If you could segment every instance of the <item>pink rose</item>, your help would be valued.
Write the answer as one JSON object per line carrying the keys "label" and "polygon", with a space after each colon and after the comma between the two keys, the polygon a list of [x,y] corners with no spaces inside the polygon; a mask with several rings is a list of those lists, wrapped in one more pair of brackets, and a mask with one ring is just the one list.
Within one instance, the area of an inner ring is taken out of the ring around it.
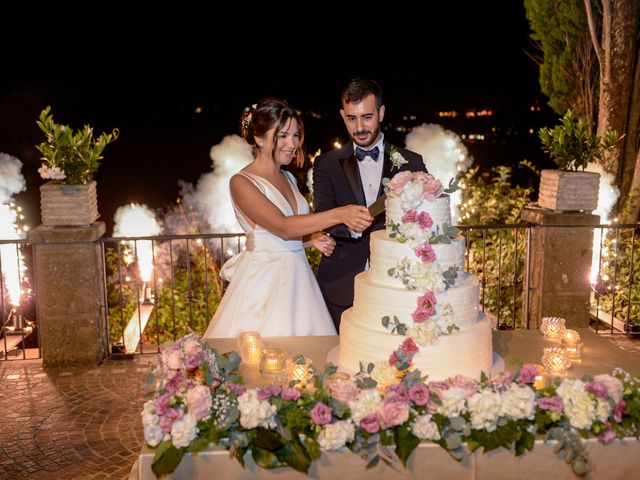
{"label": "pink rose", "polygon": [[564,407],[563,403],[562,398],[556,395],[557,396],[546,397],[542,397],[537,399],[537,405],[543,410],[558,412],[562,411]]}
{"label": "pink rose", "polygon": [[406,399],[406,390],[403,384],[399,383],[400,384],[396,384],[388,385],[385,389],[384,393],[386,398],[398,397],[402,397],[402,399]]}
{"label": "pink rose", "polygon": [[436,313],[437,298],[434,292],[428,291],[421,296],[417,298],[417,303],[418,307],[428,313],[429,317]]}
{"label": "pink rose", "polygon": [[161,430],[165,433],[170,433],[174,422],[180,419],[185,415],[182,409],[168,408],[163,416],[159,416],[159,423]]}
{"label": "pink rose", "polygon": [[419,246],[414,249],[415,255],[420,258],[423,263],[431,263],[435,261],[436,257],[435,252],[433,248],[428,242],[423,245]]}
{"label": "pink rose", "polygon": [[429,229],[433,225],[433,221],[429,213],[425,212],[421,212],[417,217],[417,221],[418,221],[422,229]]}
{"label": "pink rose", "polygon": [[585,387],[585,391],[592,393],[597,397],[604,399],[608,398],[607,390],[606,386],[599,382],[595,381],[590,381]]}
{"label": "pink rose", "polygon": [[356,399],[358,394],[358,390],[357,386],[354,381],[350,380],[341,380],[330,382],[329,387],[332,396],[339,401],[343,403],[348,403],[348,402]]}
{"label": "pink rose", "polygon": [[182,348],[187,355],[200,355],[203,351],[202,347],[200,343],[197,339],[193,338],[188,338],[190,339],[186,340]]}
{"label": "pink rose", "polygon": [[277,385],[272,385],[272,386],[260,388],[258,391],[258,400],[262,401],[267,399],[273,396],[279,396],[283,388]]}
{"label": "pink rose", "polygon": [[404,187],[411,179],[412,175],[410,171],[404,171],[396,174],[387,185],[390,191],[389,193],[394,196],[398,196],[401,194]]}
{"label": "pink rose", "polygon": [[390,366],[394,366],[398,363],[399,359],[394,351],[389,357],[389,358],[388,362]]}
{"label": "pink rose", "polygon": [[478,384],[475,380],[465,376],[461,375],[457,375],[449,379],[448,382],[451,388],[457,388],[461,390],[464,398],[467,399],[477,392],[478,388]]}
{"label": "pink rose", "polygon": [[410,210],[403,215],[402,220],[401,218],[402,223],[412,223],[417,221],[416,211],[414,210]]}
{"label": "pink rose", "polygon": [[518,374],[518,381],[522,384],[534,384],[537,376],[538,376],[538,368],[533,364],[524,364],[521,368]]}
{"label": "pink rose", "polygon": [[626,409],[626,404],[624,400],[620,400],[616,405],[613,412],[613,417],[616,422],[621,422],[622,420],[622,415],[625,413]]}
{"label": "pink rose", "polygon": [[598,435],[597,439],[603,444],[606,445],[612,442],[616,437],[617,436],[615,431],[611,426],[609,422],[607,422],[605,431],[599,435]]}
{"label": "pink rose", "polygon": [[441,182],[430,175],[427,176],[431,177],[423,183],[423,193],[426,200],[430,201],[434,201],[441,195],[444,190],[443,186]]}
{"label": "pink rose", "polygon": [[431,381],[428,385],[429,390],[433,393],[434,393],[439,397],[441,397],[444,391],[449,389],[449,386],[447,382],[443,381]]}
{"label": "pink rose", "polygon": [[174,370],[178,369],[182,367],[182,355],[180,351],[174,349],[169,351],[166,358],[166,363],[169,368]]}
{"label": "pink rose", "polygon": [[360,427],[366,431],[370,433],[377,433],[380,429],[380,425],[377,414],[373,413],[368,415],[361,419],[360,423]]}
{"label": "pink rose", "polygon": [[242,395],[246,392],[246,388],[242,385],[237,384],[233,383],[228,383],[227,386],[228,389],[233,392],[238,396]]}
{"label": "pink rose", "polygon": [[414,323],[421,324],[426,322],[431,316],[430,312],[426,311],[422,309],[418,308],[412,314],[412,318],[414,322]]}
{"label": "pink rose", "polygon": [[401,348],[405,355],[411,355],[420,351],[419,347],[418,347],[413,339],[409,337],[404,340],[401,345]]}
{"label": "pink rose", "polygon": [[506,390],[510,386],[512,382],[512,375],[510,371],[505,371],[495,377],[492,377],[490,381],[491,385],[493,385],[498,391],[502,392]]}
{"label": "pink rose", "polygon": [[380,405],[378,411],[382,428],[388,428],[400,425],[407,421],[409,417],[409,402],[407,401],[400,400],[398,396],[390,399],[385,399]]}
{"label": "pink rose", "polygon": [[210,391],[208,387],[204,385],[199,385],[187,392],[186,397],[186,401],[189,413],[197,420],[202,420],[210,415],[212,407],[212,400]]}
{"label": "pink rose", "polygon": [[600,374],[593,377],[594,381],[598,382],[606,387],[608,395],[613,398],[616,403],[620,401],[623,396],[623,392],[624,388],[622,382],[617,378],[608,374]]}
{"label": "pink rose", "polygon": [[314,422],[319,425],[323,425],[327,424],[331,422],[332,412],[332,408],[328,406],[321,402],[317,402],[311,411],[311,417]]}
{"label": "pink rose", "polygon": [[420,406],[426,405],[429,400],[429,391],[427,387],[423,384],[416,384],[409,389],[408,394],[408,398],[417,405]]}
{"label": "pink rose", "polygon": [[287,401],[297,401],[300,397],[300,392],[298,389],[291,387],[292,388],[287,388],[283,389],[282,394],[282,398]]}

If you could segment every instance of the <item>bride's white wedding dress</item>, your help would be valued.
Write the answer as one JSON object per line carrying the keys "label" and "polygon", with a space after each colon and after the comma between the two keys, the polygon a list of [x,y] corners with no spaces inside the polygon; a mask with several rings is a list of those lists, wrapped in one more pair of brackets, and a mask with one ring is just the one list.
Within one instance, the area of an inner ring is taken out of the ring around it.
{"label": "bride's white wedding dress", "polygon": [[[284,240],[259,226],[252,228],[243,217],[242,213],[232,199],[235,215],[246,235],[245,250],[225,263],[220,276],[231,281],[204,335],[205,338],[237,337],[241,331],[256,330],[263,336],[290,336],[335,335],[336,331],[313,273],[306,258],[302,240]],[[270,182],[259,176],[245,172],[238,173],[252,181],[269,200],[273,203],[287,216],[295,215],[293,209],[286,199]],[[304,197],[298,190],[295,179],[291,173],[284,172],[293,190],[299,214],[309,214],[309,207]]]}

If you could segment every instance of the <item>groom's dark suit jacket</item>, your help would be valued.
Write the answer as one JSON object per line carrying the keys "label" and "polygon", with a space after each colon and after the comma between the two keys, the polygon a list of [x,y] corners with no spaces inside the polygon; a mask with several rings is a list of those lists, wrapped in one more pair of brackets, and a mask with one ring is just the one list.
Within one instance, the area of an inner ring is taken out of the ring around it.
{"label": "groom's dark suit jacket", "polygon": [[[370,251],[369,246],[370,232],[385,228],[385,212],[377,216],[373,223],[360,238],[352,238],[347,227],[342,224],[325,230],[336,240],[336,248],[330,257],[322,257],[317,276],[322,293],[328,302],[341,306],[349,306],[353,304],[355,275],[364,270]],[[314,162],[313,185],[314,211],[319,212],[350,204],[367,205],[356,158],[353,152],[353,143],[349,142],[346,146],[328,152],[317,157]],[[399,169],[393,167],[390,158],[391,143],[385,142],[382,178],[391,178],[400,171],[426,171],[421,155],[399,147],[398,150],[408,162]],[[384,192],[383,184],[379,185],[378,197]]]}

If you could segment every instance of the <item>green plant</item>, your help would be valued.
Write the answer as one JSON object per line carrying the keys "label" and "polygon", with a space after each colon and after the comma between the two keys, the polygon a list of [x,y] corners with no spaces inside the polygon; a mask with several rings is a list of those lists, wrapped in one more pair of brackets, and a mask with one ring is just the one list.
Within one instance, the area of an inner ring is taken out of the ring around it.
{"label": "green plant", "polygon": [[48,106],[41,111],[37,124],[44,133],[47,139],[36,147],[42,154],[43,166],[38,170],[42,178],[54,180],[69,184],[85,184],[91,181],[99,166],[99,161],[103,158],[102,153],[106,145],[117,139],[119,135],[119,130],[115,129],[109,134],[103,133],[95,140],[93,136],[93,128],[86,124],[82,130],[74,131],[68,125],[56,124],[50,111],[51,106]]}
{"label": "green plant", "polygon": [[568,110],[559,124],[552,129],[544,127],[539,130],[539,136],[544,151],[549,154],[561,170],[573,171],[584,170],[590,162],[601,158],[604,152],[612,148],[621,138],[615,130],[607,131],[604,138],[592,133],[588,124],[577,119],[572,111]]}

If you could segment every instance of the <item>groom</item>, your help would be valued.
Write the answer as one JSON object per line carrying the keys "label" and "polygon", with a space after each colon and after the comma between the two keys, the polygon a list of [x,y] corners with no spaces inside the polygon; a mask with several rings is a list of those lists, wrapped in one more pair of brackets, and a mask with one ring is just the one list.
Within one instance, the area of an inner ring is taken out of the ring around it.
{"label": "groom", "polygon": [[[343,147],[328,152],[317,157],[314,164],[313,181],[314,209],[319,212],[350,204],[372,205],[384,192],[382,178],[391,178],[400,171],[426,171],[422,158],[419,154],[395,146],[406,163],[396,166],[392,162],[390,152],[392,145],[385,140],[379,128],[385,113],[380,86],[374,80],[356,78],[349,81],[342,93],[342,108],[340,112],[352,141]],[[337,242],[332,256],[321,259],[317,276],[321,291],[338,333],[342,313],[354,303],[354,276],[368,268],[370,232],[385,228],[385,215],[383,211],[375,219],[372,225],[363,233],[356,233],[343,224],[326,230]]]}

